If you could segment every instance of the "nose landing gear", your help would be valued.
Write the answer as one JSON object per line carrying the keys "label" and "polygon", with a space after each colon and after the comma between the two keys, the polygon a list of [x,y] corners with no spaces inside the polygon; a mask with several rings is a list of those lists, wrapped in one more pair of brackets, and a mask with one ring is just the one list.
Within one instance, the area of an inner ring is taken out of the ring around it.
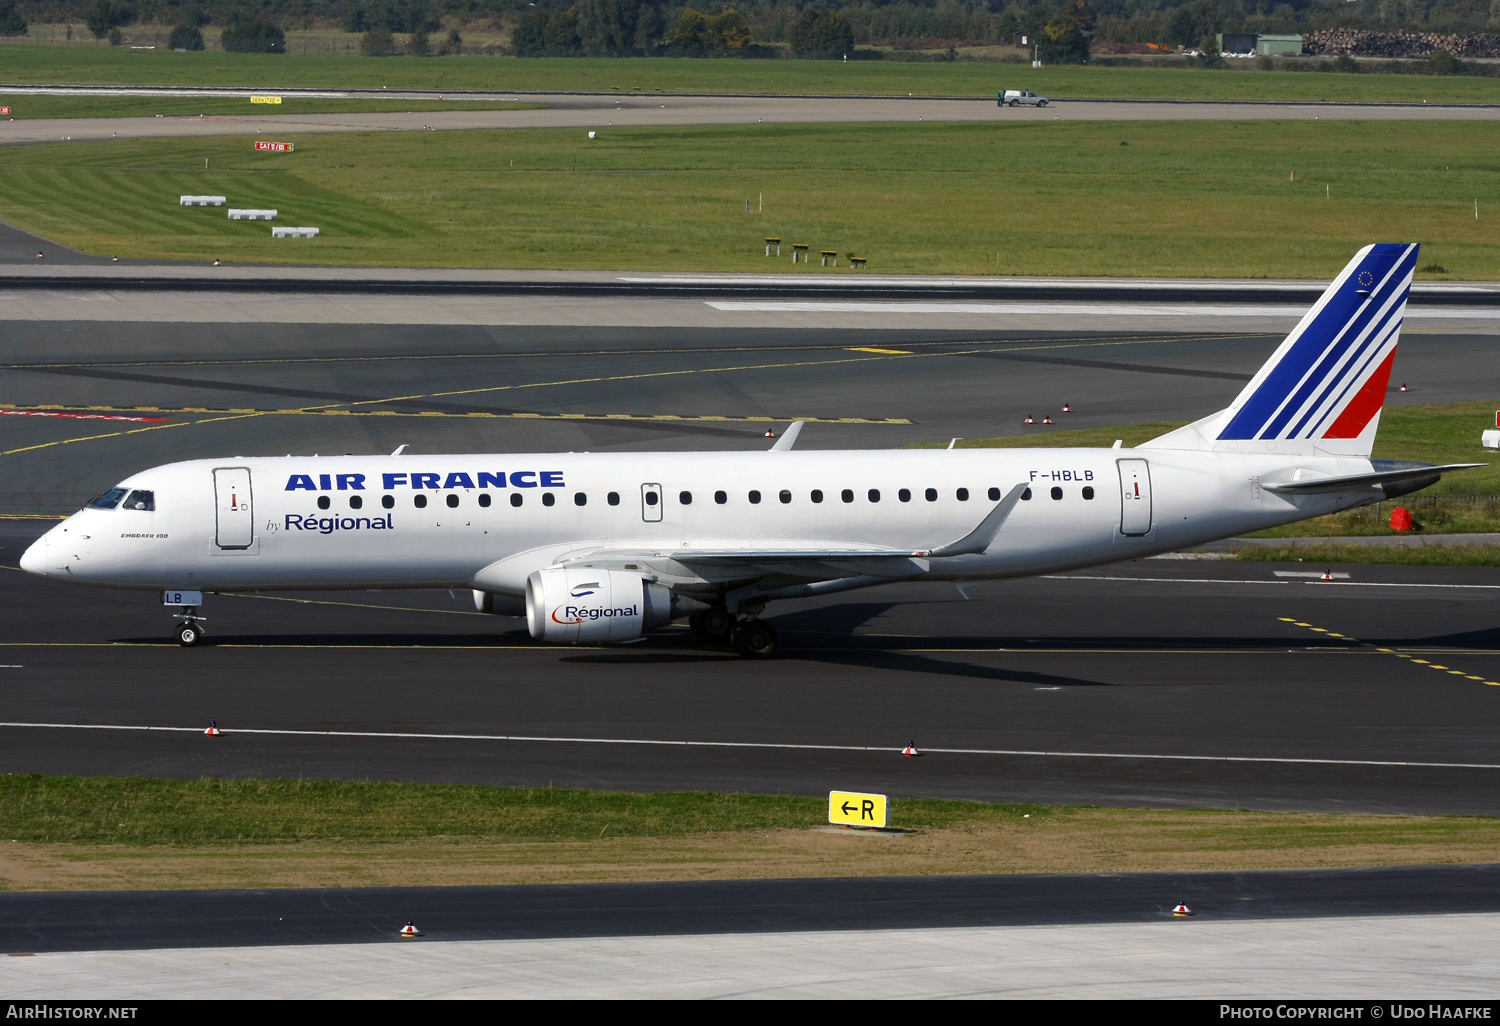
{"label": "nose landing gear", "polygon": [[191,647],[197,645],[205,632],[203,624],[206,618],[196,614],[196,607],[189,606],[182,608],[181,612],[174,614],[174,618],[178,623],[173,633],[178,643],[184,647]]}

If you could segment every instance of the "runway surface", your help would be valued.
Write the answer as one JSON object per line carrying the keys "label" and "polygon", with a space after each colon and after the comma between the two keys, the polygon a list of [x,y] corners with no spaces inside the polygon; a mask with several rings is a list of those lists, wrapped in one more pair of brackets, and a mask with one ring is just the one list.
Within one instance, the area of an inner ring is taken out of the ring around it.
{"label": "runway surface", "polygon": [[[1500,584],[1487,569],[1366,567],[1333,584],[1276,574],[1276,564],[1149,561],[1054,577],[975,586],[967,603],[949,586],[911,585],[770,608],[785,654],[771,666],[697,648],[681,629],[614,649],[537,647],[517,620],[475,615],[465,593],[380,593],[210,597],[208,647],[186,651],[167,644],[168,617],[152,595],[92,591],[9,573],[0,603],[6,726],[0,727],[0,771],[163,776],[382,778],[652,790],[697,788],[816,794],[838,787],[905,795],[1038,802],[1419,813],[1499,813],[1500,741],[1495,725],[1500,682]],[[0,560],[7,564],[42,524],[6,521]],[[930,753],[920,760],[899,757],[908,739]],[[216,740],[201,736],[211,718],[226,732]]]}
{"label": "runway surface", "polygon": [[[1029,433],[1044,442],[1057,429],[1198,418],[1226,405],[1280,341],[1274,334],[1227,334],[737,328],[317,324],[214,324],[49,320],[6,323],[7,355],[0,367],[0,454],[6,474],[0,513],[66,513],[137,469],[176,460],[242,453],[388,453],[404,443],[412,453],[661,449],[755,449],[769,444],[763,434],[799,417],[810,421],[798,445],[813,448],[873,448]],[[1500,348],[1493,335],[1456,332],[1407,333],[1393,379],[1412,388],[1388,396],[1393,405],[1490,399],[1500,372]],[[1056,424],[1024,426],[1026,415],[1053,415]]]}
{"label": "runway surface", "polygon": [[1473,106],[1322,104],[1237,104],[1161,102],[1059,101],[1044,108],[999,108],[993,99],[941,99],[873,97],[833,97],[529,94],[523,97],[513,93],[494,97],[544,102],[542,109],[255,115],[232,116],[33,119],[0,121],[0,146],[118,138],[199,137],[264,133],[282,134],[523,128],[592,128],[742,124],[893,122],[977,122],[1203,120],[1493,120],[1500,118],[1500,106]]}
{"label": "runway surface", "polygon": [[425,942],[969,928],[1172,922],[1174,905],[1181,902],[1202,922],[1500,913],[1500,865],[1249,872],[961,876],[469,887],[26,893],[0,894],[0,923],[7,953],[306,944],[401,943],[398,932],[408,920],[418,924]]}

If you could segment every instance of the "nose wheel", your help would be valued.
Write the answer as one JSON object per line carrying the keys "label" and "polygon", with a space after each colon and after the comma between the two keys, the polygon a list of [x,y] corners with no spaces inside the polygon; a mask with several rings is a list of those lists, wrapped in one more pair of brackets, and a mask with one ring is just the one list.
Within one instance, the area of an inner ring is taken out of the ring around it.
{"label": "nose wheel", "polygon": [[184,647],[192,647],[197,645],[205,632],[203,623],[206,618],[196,615],[196,607],[184,607],[183,611],[174,615],[177,624],[173,635],[180,646]]}

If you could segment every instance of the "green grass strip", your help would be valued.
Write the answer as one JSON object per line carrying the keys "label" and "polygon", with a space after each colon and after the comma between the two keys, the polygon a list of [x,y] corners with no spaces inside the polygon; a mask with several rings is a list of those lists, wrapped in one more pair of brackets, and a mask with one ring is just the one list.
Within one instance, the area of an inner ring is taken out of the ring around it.
{"label": "green grass strip", "polygon": [[1500,99],[1500,80],[1485,77],[1389,75],[1363,73],[1268,71],[1238,67],[1206,69],[1189,64],[1135,67],[1010,65],[984,62],[912,63],[893,61],[849,61],[656,58],[504,58],[470,55],[433,58],[386,58],[306,53],[275,55],[226,53],[216,49],[192,53],[130,51],[106,46],[42,46],[22,39],[0,43],[0,64],[5,82],[17,84],[160,85],[274,88],[373,88],[447,90],[615,91],[633,93],[801,94],[994,97],[1001,88],[1021,88],[1060,98],[1184,99],[1431,103],[1493,103]]}
{"label": "green grass strip", "polygon": [[[706,832],[806,828],[827,823],[826,800],[808,797],[697,792],[634,793],[584,790],[361,781],[287,780],[168,780],[144,778],[70,777],[19,774],[0,776],[0,840],[153,844],[255,843],[321,839],[397,839],[442,836],[498,837],[519,840],[584,840],[605,836],[662,837]],[[1046,814],[1045,807],[918,800],[899,802],[899,826],[940,827],[967,820]]]}
{"label": "green grass strip", "polygon": [[1293,546],[1248,546],[1237,551],[1236,558],[1243,561],[1286,562],[1304,562],[1314,564],[1359,564],[1496,567],[1500,565],[1500,546],[1486,545],[1427,545],[1419,546],[1318,544]]}
{"label": "green grass strip", "polygon": [[279,104],[252,104],[248,97],[93,96],[6,94],[0,90],[0,106],[12,107],[11,119],[19,121],[54,118],[181,117],[233,115],[273,118],[279,115],[384,112],[414,112],[535,109],[543,104],[506,101],[474,101],[426,99],[396,100],[377,98],[343,98],[287,97]]}
{"label": "green grass strip", "polygon": [[[83,142],[0,148],[0,220],[95,254],[158,259],[319,264],[780,272],[810,277],[864,273],[765,257],[765,236],[868,259],[867,272],[917,273],[1330,278],[1371,239],[1422,241],[1422,279],[1500,279],[1500,246],[1490,218],[1500,215],[1500,122],[1021,122],[604,127],[592,141],[584,129],[286,134],[296,153],[257,153],[251,136]],[[179,208],[180,194],[223,194],[235,206],[274,206],[284,224],[320,226],[317,240],[272,240],[267,224],[228,221],[222,208]]]}

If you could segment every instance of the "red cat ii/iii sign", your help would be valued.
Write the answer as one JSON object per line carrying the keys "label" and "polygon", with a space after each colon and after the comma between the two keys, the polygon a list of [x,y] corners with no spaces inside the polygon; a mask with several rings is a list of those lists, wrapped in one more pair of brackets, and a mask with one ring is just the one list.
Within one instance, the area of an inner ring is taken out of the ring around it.
{"label": "red cat ii/iii sign", "polygon": [[294,152],[294,144],[281,142],[258,141],[253,144],[256,151],[282,152]]}

